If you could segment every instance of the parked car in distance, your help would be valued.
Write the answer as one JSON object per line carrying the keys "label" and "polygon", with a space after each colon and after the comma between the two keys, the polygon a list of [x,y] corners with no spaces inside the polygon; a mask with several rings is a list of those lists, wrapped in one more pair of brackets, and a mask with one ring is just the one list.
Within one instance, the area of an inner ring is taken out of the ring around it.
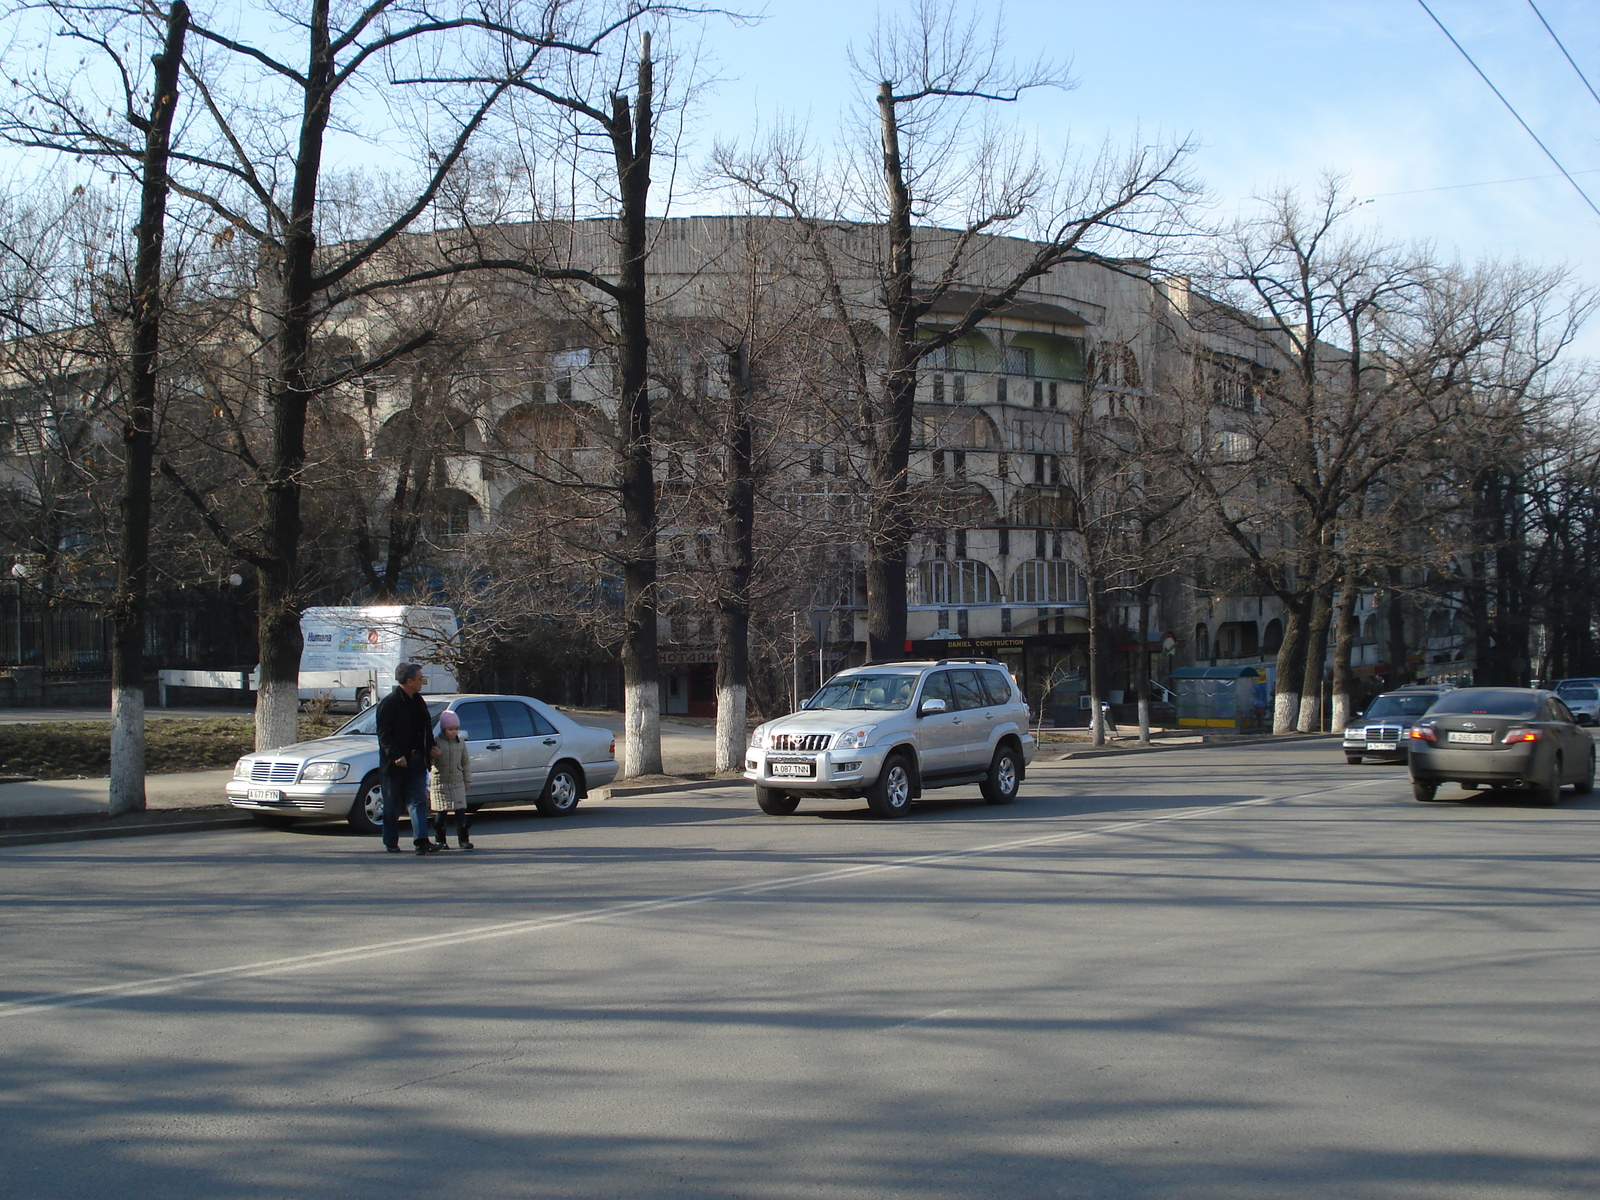
{"label": "parked car in distance", "polygon": [[1556,683],[1552,689],[1573,714],[1579,724],[1600,724],[1600,679],[1564,679]]}
{"label": "parked car in distance", "polygon": [[1446,685],[1408,685],[1377,696],[1364,713],[1358,715],[1343,731],[1343,751],[1349,764],[1358,764],[1369,758],[1387,762],[1405,762],[1408,756],[1409,731],[1415,720],[1423,715],[1441,695],[1452,689]]}
{"label": "parked car in distance", "polygon": [[[542,813],[553,816],[568,815],[591,790],[613,781],[618,769],[611,730],[580,724],[542,701],[522,696],[469,694],[425,697],[434,724],[445,710],[455,711],[460,720],[460,735],[467,744],[473,778],[468,792],[469,809],[533,801]],[[242,756],[226,789],[231,806],[254,814],[264,823],[280,828],[303,819],[345,819],[361,833],[377,833],[382,818],[375,708],[368,708],[328,737]]]}
{"label": "parked car in distance", "polygon": [[1513,788],[1529,790],[1537,802],[1551,807],[1559,803],[1562,785],[1571,784],[1577,794],[1589,794],[1594,786],[1596,750],[1593,738],[1577,726],[1570,712],[1553,692],[1538,689],[1505,687],[1478,687],[1453,690],[1440,698],[1410,730],[1410,772],[1415,800],[1434,801],[1439,784],[1452,781],[1470,790],[1486,788]]}
{"label": "parked car in distance", "polygon": [[836,673],[798,712],[759,726],[751,733],[744,776],[755,784],[756,803],[769,815],[792,815],[803,797],[865,797],[872,812],[881,817],[903,816],[924,790],[977,783],[987,802],[1007,803],[1015,797],[1036,749],[1022,692],[1002,663],[989,658],[872,663]]}

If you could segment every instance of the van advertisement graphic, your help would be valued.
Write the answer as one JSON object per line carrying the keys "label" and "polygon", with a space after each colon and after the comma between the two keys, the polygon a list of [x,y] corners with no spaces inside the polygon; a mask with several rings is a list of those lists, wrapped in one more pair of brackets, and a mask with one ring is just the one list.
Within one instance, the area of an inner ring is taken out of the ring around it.
{"label": "van advertisement graphic", "polygon": [[370,656],[383,653],[393,647],[394,635],[380,628],[368,626],[317,626],[305,630],[301,670],[308,671],[366,670],[370,663]]}

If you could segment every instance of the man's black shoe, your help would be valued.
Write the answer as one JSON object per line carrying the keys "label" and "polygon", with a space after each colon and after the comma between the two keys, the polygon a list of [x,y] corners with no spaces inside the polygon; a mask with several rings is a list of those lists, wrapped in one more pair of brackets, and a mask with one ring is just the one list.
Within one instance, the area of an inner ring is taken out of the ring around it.
{"label": "man's black shoe", "polygon": [[384,848],[387,852],[394,853],[399,853],[401,848],[397,845],[389,845],[385,844]]}

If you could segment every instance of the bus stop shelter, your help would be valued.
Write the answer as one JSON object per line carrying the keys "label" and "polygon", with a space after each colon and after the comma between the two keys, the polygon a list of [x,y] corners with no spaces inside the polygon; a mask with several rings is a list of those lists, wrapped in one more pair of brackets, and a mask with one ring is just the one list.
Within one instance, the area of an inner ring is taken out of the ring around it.
{"label": "bus stop shelter", "polygon": [[1266,674],[1258,666],[1230,667],[1180,668],[1171,673],[1177,696],[1176,707],[1179,727],[1230,729],[1240,733],[1256,731],[1264,727],[1264,714],[1257,702],[1258,686],[1266,684]]}

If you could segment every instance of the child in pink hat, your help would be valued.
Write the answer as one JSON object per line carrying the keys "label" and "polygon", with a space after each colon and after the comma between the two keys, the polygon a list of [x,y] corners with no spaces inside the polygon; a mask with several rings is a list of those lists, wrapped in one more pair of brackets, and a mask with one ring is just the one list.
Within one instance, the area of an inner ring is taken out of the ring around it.
{"label": "child in pink hat", "polygon": [[456,817],[459,847],[464,850],[473,850],[469,836],[469,813],[467,807],[467,794],[470,781],[470,764],[466,745],[460,736],[460,719],[454,711],[445,711],[439,718],[438,756],[434,763],[430,791],[430,807],[433,817],[435,844],[438,849],[447,849],[447,819],[452,810]]}

